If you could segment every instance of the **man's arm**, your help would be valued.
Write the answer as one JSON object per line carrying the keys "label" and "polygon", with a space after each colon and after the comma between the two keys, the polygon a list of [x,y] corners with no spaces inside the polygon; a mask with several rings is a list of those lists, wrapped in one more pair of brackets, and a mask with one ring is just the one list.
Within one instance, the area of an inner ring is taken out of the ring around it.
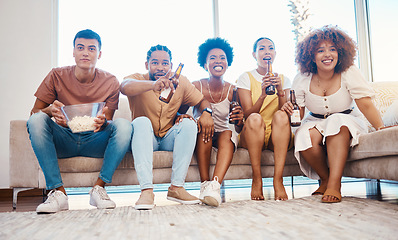
{"label": "man's arm", "polygon": [[170,74],[170,72],[164,76],[161,77],[155,81],[149,80],[142,80],[134,79],[130,77],[126,77],[120,86],[120,90],[122,94],[132,97],[151,90],[156,91],[160,91],[166,88],[170,88],[174,89],[174,87],[172,83],[173,82],[169,80],[171,72]]}
{"label": "man's arm", "polygon": [[47,103],[46,103],[41,100],[37,98],[32,109],[30,113],[30,115],[34,115],[33,114],[38,112],[41,111],[45,113],[51,117],[52,117],[51,110],[51,105]]}
{"label": "man's arm", "polygon": [[65,105],[57,100],[56,100],[51,104],[46,103],[41,100],[37,98],[33,107],[31,111],[31,115],[40,111],[47,114],[50,117],[54,117],[56,123],[60,125],[65,127],[67,126],[65,117],[61,110],[61,107]]}
{"label": "man's arm", "polygon": [[127,78],[121,83],[120,88],[121,93],[127,96],[135,96],[147,91],[154,90],[154,85],[155,81],[145,80],[139,80],[128,78]]}

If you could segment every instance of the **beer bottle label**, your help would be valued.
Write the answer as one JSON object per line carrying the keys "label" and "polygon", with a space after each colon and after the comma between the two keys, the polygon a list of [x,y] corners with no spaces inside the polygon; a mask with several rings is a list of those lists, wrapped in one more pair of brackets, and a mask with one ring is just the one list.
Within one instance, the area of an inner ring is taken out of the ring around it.
{"label": "beer bottle label", "polygon": [[298,110],[293,110],[293,114],[291,116],[291,122],[294,123],[299,123],[301,122],[300,115],[300,111]]}
{"label": "beer bottle label", "polygon": [[166,88],[168,89],[165,89],[161,92],[160,97],[163,99],[167,99],[171,91],[171,88]]}

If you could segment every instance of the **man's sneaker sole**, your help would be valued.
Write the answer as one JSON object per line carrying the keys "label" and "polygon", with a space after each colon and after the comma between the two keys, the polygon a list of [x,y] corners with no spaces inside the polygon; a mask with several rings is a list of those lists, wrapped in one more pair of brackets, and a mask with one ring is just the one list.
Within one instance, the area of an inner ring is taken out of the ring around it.
{"label": "man's sneaker sole", "polygon": [[169,197],[169,195],[167,198],[168,200],[175,201],[182,204],[190,205],[195,204],[199,204],[201,201],[199,199],[195,200],[190,200],[190,201],[178,199],[173,197]]}
{"label": "man's sneaker sole", "polygon": [[58,211],[46,211],[42,210],[40,211],[39,209],[39,212],[37,208],[36,211],[36,213],[39,214],[51,214],[63,211],[66,211],[70,209],[61,209]]}
{"label": "man's sneaker sole", "polygon": [[217,207],[219,206],[219,202],[213,197],[209,196],[205,196],[203,200],[200,200],[204,203],[210,206]]}
{"label": "man's sneaker sole", "polygon": [[116,208],[116,205],[112,205],[104,207],[102,206],[97,206],[97,204],[95,204],[94,200],[92,200],[90,199],[89,203],[90,205],[98,208],[99,209],[112,209]]}
{"label": "man's sneaker sole", "polygon": [[133,207],[137,210],[151,210],[153,209],[155,205],[153,204],[154,205],[148,204],[149,205],[139,204],[141,205],[136,205]]}

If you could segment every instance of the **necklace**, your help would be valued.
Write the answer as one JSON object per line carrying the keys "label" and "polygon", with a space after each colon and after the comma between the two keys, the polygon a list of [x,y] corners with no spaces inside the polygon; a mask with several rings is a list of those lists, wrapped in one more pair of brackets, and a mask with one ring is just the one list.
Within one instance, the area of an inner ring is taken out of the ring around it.
{"label": "necklace", "polygon": [[218,102],[214,100],[213,95],[212,97],[210,86],[207,80],[208,87],[209,93],[209,94],[211,98],[214,103],[220,103],[222,100],[224,90],[225,86],[225,82],[224,82],[221,94],[220,99]]}
{"label": "necklace", "polygon": [[322,87],[320,85],[320,80],[318,76],[316,75],[317,80],[318,84],[318,86],[321,90],[322,89],[323,93],[323,96],[327,96],[326,95],[327,90],[322,88]]}

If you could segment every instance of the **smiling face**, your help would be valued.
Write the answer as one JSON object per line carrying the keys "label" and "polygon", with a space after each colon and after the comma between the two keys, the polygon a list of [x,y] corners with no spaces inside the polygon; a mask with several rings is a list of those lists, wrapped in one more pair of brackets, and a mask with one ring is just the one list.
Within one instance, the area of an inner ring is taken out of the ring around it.
{"label": "smiling face", "polygon": [[228,63],[227,58],[225,53],[222,49],[216,48],[209,51],[206,59],[206,63],[204,66],[205,70],[208,71],[211,76],[216,77],[220,77],[224,75],[228,67]]}
{"label": "smiling face", "polygon": [[274,62],[276,55],[276,53],[274,45],[270,40],[266,39],[262,39],[257,43],[256,52],[253,52],[253,57],[256,59],[258,67],[263,69],[267,69],[268,65],[268,61]]}
{"label": "smiling face", "polygon": [[73,52],[73,57],[75,58],[76,66],[82,69],[90,69],[95,68],[96,63],[98,59],[100,59],[101,55],[101,51],[99,49],[99,44],[97,40],[93,39],[77,38],[75,41],[75,46]]}
{"label": "smiling face", "polygon": [[165,76],[167,73],[172,67],[169,54],[165,51],[159,50],[152,52],[150,57],[148,61],[145,63],[146,67],[146,68],[149,72],[149,76],[151,80],[156,80],[162,76]]}
{"label": "smiling face", "polygon": [[318,72],[321,71],[334,71],[334,69],[338,62],[338,53],[337,49],[334,44],[330,42],[325,41],[320,43],[315,53],[315,64],[316,62]]}

